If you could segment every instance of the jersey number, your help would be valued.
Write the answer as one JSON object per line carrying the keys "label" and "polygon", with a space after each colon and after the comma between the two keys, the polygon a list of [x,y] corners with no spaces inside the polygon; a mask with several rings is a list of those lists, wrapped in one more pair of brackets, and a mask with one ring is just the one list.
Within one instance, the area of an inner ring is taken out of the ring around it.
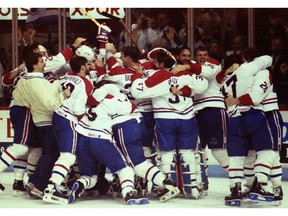
{"label": "jersey number", "polygon": [[[237,98],[236,89],[237,76],[235,75],[234,75],[226,81],[226,85],[227,87],[231,86],[232,92],[232,96],[233,98]],[[226,93],[225,88],[224,85],[221,89],[223,95],[226,96],[227,92]]]}
{"label": "jersey number", "polygon": [[89,121],[93,121],[97,118],[97,114],[94,112],[93,112],[91,108],[90,108],[87,113],[88,115],[88,117]]}
{"label": "jersey number", "polygon": [[62,90],[64,90],[68,88],[70,89],[71,95],[72,93],[75,88],[75,87],[72,83],[66,82],[61,84],[62,88]]}

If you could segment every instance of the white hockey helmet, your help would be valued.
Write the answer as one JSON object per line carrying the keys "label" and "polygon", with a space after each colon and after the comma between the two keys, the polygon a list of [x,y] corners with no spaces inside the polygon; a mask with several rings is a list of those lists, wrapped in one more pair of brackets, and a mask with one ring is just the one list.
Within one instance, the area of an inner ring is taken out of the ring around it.
{"label": "white hockey helmet", "polygon": [[39,53],[44,57],[48,55],[47,49],[43,46],[42,45],[38,45]]}
{"label": "white hockey helmet", "polygon": [[81,46],[77,48],[75,54],[78,56],[85,57],[89,63],[90,62],[91,62],[95,60],[95,54],[92,48],[87,46],[88,45],[81,45]]}

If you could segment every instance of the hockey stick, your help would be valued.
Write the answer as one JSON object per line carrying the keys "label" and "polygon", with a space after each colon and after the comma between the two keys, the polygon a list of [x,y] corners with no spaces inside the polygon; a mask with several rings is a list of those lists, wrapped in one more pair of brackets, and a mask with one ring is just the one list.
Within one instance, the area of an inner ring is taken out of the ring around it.
{"label": "hockey stick", "polygon": [[131,32],[124,21],[122,19],[112,15],[106,12],[102,12],[101,15],[102,15],[118,22],[121,24],[125,31],[131,39],[134,45],[139,49],[137,43],[133,37],[132,38]]}
{"label": "hockey stick", "polygon": [[100,23],[96,21],[96,19],[89,14],[86,10],[85,8],[80,8],[81,11],[84,12],[84,13],[89,19],[90,17],[90,21],[91,19],[99,28],[101,24]]}

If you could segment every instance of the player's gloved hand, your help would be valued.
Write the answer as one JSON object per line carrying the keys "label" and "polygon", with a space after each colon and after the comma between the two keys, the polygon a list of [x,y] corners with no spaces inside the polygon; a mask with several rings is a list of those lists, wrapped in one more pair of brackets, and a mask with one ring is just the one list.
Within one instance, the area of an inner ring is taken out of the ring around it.
{"label": "player's gloved hand", "polygon": [[108,36],[111,32],[111,29],[107,26],[105,22],[101,24],[98,29],[98,35],[104,35]]}
{"label": "player's gloved hand", "polygon": [[111,32],[111,29],[105,24],[107,23],[103,23],[99,26],[98,31],[96,38],[96,41],[99,42],[104,42],[104,43],[108,42],[108,37]]}

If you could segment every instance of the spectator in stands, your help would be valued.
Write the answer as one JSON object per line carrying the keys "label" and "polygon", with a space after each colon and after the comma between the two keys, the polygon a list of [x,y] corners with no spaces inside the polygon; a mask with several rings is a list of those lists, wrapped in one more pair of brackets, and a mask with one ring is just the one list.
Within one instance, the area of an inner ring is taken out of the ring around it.
{"label": "spectator in stands", "polygon": [[156,39],[153,44],[153,47],[162,47],[167,49],[176,48],[178,45],[178,37],[175,28],[170,25],[170,19],[168,15],[169,14],[164,11],[160,11],[158,14],[157,21],[158,28],[156,30],[157,35]]}
{"label": "spectator in stands", "polygon": [[224,57],[224,56],[221,44],[219,40],[212,40],[208,43],[208,47],[209,57],[212,58],[213,58],[217,60],[221,63]]}
{"label": "spectator in stands", "polygon": [[184,22],[183,26],[181,28],[178,33],[179,45],[187,45],[188,43],[188,34],[187,30],[188,26],[188,22],[187,11],[182,11],[183,18]]}
{"label": "spectator in stands", "polygon": [[273,59],[272,68],[271,66],[272,72],[272,77],[274,85],[274,91],[277,93],[278,97],[278,101],[279,105],[288,105],[288,93],[287,89],[288,85],[288,54],[284,47],[283,39],[279,36],[276,36],[271,39],[271,50],[269,54],[270,55],[271,55]]}
{"label": "spectator in stands", "polygon": [[23,62],[22,53],[24,47],[28,45],[33,43],[34,41],[34,37],[36,33],[36,30],[34,26],[30,24],[27,24],[20,28],[20,29],[18,37],[18,65],[22,63]]}
{"label": "spectator in stands", "polygon": [[153,43],[156,38],[157,35],[155,30],[151,28],[151,18],[145,14],[144,13],[140,13],[136,23],[132,25],[132,36],[135,40],[137,43],[139,50],[147,53],[151,50],[152,46]]}
{"label": "spectator in stands", "polygon": [[224,69],[226,69],[230,67],[233,63],[237,63],[241,64],[242,63],[242,59],[241,54],[244,49],[245,49],[246,45],[244,36],[240,34],[235,34],[232,39],[231,44],[232,50],[230,51],[226,51],[226,56],[224,59]]}
{"label": "spectator in stands", "polygon": [[[178,33],[178,37],[179,43],[178,45],[183,47],[188,45],[188,31],[187,33],[188,27],[188,20],[187,11],[182,11],[182,12],[184,23]],[[194,47],[198,47],[198,45],[203,45],[201,38],[204,32],[202,28],[196,25],[195,24],[194,31],[194,40],[195,44]]]}

